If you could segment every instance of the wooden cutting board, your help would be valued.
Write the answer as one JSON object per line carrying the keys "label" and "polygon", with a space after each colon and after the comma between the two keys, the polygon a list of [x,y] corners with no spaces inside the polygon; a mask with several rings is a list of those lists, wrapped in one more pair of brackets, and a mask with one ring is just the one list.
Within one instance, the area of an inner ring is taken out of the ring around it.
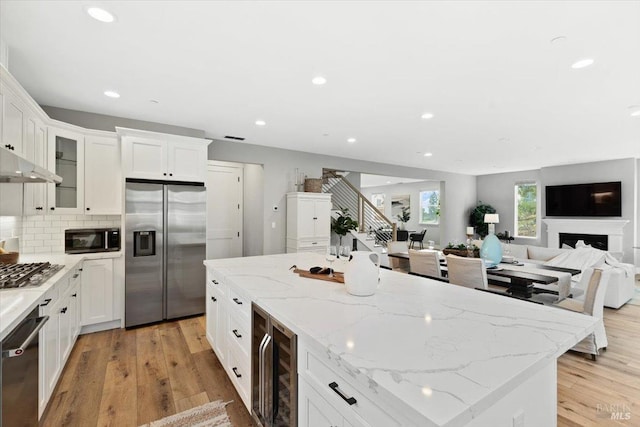
{"label": "wooden cutting board", "polygon": [[313,279],[322,280],[331,282],[344,284],[344,273],[340,272],[334,272],[334,276],[330,277],[326,274],[313,274],[306,270],[298,269],[297,268],[292,271],[302,277]]}

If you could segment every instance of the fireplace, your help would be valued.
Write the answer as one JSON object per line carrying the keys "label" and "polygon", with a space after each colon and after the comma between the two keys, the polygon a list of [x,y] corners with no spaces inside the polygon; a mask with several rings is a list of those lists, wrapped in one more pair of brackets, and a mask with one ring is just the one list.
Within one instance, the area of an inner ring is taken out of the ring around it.
{"label": "fireplace", "polygon": [[608,250],[608,235],[595,234],[573,233],[569,233],[559,232],[559,247],[562,248],[563,244],[569,245],[574,248],[576,247],[576,243],[580,240],[584,241],[584,243],[597,249],[604,250]]}
{"label": "fireplace", "polygon": [[[547,247],[552,248],[558,248],[562,246],[561,235],[569,235],[568,239],[574,241],[572,245],[578,240],[585,240],[586,243],[600,249],[600,243],[593,244],[592,237],[596,236],[595,241],[599,243],[601,236],[606,236],[602,243],[606,242],[606,250],[618,258],[621,258],[624,252],[623,245],[623,229],[629,222],[628,220],[608,219],[548,219],[542,219],[547,227]],[[577,238],[573,236],[590,236],[586,239],[581,237]]]}

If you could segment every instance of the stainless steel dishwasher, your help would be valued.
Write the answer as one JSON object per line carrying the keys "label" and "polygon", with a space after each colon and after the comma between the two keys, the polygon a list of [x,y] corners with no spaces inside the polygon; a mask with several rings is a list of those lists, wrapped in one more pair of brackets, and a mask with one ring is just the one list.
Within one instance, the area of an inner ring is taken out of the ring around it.
{"label": "stainless steel dishwasher", "polygon": [[38,350],[39,342],[38,338],[40,330],[48,320],[49,316],[38,317],[40,307],[36,307],[31,313],[14,328],[0,344],[0,349],[2,350],[0,400],[1,427],[33,427],[38,425]]}

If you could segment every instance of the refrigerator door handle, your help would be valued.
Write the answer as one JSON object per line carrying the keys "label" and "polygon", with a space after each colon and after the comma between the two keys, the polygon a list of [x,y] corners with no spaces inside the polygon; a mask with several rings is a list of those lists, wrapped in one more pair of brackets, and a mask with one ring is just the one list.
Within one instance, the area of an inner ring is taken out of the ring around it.
{"label": "refrigerator door handle", "polygon": [[258,357],[259,361],[258,365],[259,377],[258,398],[258,402],[260,414],[264,414],[263,398],[264,394],[264,363],[263,359],[264,359],[263,349],[268,336],[266,332],[258,349]]}
{"label": "refrigerator door handle", "polygon": [[262,414],[266,421],[268,426],[271,424],[271,420],[269,412],[267,414],[268,408],[268,390],[267,386],[268,376],[266,361],[266,353],[269,345],[272,339],[272,338],[267,332],[267,337],[264,345],[262,349],[262,359],[263,365],[262,370],[263,374],[262,387],[263,390],[262,395]]}

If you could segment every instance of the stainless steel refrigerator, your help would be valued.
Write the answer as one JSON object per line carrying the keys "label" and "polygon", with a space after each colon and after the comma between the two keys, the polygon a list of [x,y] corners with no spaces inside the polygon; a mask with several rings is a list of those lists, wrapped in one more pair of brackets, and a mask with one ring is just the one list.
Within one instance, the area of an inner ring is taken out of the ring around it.
{"label": "stainless steel refrigerator", "polygon": [[205,248],[206,236],[206,195],[204,184],[176,184],[151,181],[127,179],[125,201],[125,326],[130,327],[158,321],[205,313],[205,268],[203,264],[206,254]]}

